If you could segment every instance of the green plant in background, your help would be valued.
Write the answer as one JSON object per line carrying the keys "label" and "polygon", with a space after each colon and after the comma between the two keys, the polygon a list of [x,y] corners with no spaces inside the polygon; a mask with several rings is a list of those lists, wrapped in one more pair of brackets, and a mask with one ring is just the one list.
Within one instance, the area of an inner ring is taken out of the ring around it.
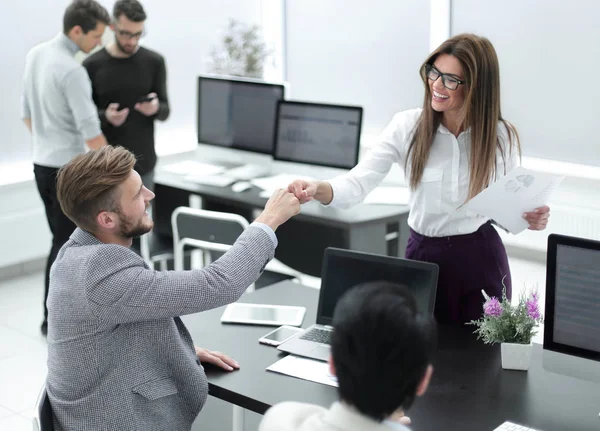
{"label": "green plant in background", "polygon": [[227,30],[224,35],[220,46],[213,48],[211,55],[209,66],[210,72],[223,75],[241,76],[261,79],[263,78],[264,66],[265,61],[270,54],[260,34],[260,27],[256,25],[249,26],[230,18]]}
{"label": "green plant in background", "polygon": [[478,335],[478,339],[483,339],[485,344],[505,343],[529,344],[532,338],[537,332],[538,324],[544,322],[539,309],[539,296],[537,291],[529,292],[522,292],[516,305],[512,305],[506,297],[506,290],[504,287],[501,303],[496,297],[489,297],[482,289],[482,292],[486,300],[483,306],[484,312],[483,317],[476,321],[472,321],[467,324],[478,326],[474,332]]}

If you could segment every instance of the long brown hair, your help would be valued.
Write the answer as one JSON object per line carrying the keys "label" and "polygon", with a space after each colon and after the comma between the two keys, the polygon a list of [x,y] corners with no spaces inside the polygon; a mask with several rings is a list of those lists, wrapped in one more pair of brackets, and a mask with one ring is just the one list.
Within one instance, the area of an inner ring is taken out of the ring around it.
{"label": "long brown hair", "polygon": [[78,155],[60,169],[57,176],[57,196],[62,210],[78,227],[93,232],[97,229],[96,216],[103,211],[119,211],[117,187],[124,182],[130,175],[136,162],[135,156],[125,148],[107,145],[97,150]]}
{"label": "long brown hair", "polygon": [[[488,186],[496,176],[496,149],[500,150],[503,160],[515,149],[521,153],[517,130],[501,116],[499,63],[495,49],[488,39],[472,34],[459,34],[445,41],[427,58],[421,68],[421,75],[425,88],[425,92],[422,112],[413,132],[407,154],[405,167],[411,166],[409,186],[414,190],[421,181],[435,135],[442,119],[442,113],[434,111],[431,105],[432,96],[425,70],[426,64],[432,64],[440,54],[448,54],[454,56],[462,65],[465,84],[465,99],[460,115],[461,121],[460,130],[470,129],[470,180],[467,200],[472,198]],[[508,145],[503,145],[498,136],[498,121],[506,127],[508,134]]]}

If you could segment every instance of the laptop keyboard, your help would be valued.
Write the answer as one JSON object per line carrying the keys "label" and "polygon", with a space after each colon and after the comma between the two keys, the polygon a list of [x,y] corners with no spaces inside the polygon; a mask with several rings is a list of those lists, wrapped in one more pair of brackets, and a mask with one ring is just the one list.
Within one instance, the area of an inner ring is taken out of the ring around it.
{"label": "laptop keyboard", "polygon": [[301,339],[318,343],[330,345],[331,343],[331,338],[332,330],[326,330],[317,328],[313,328],[301,336],[300,335],[300,339]]}

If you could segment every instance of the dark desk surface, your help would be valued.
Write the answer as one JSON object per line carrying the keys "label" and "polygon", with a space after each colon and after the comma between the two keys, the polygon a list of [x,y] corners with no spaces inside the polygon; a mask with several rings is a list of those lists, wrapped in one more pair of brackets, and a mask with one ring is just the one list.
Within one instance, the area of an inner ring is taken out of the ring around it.
{"label": "dark desk surface", "polygon": [[[376,222],[386,222],[396,220],[401,216],[408,213],[408,206],[398,205],[370,205],[360,204],[350,209],[344,210],[325,207],[315,202],[301,206],[301,213],[294,219],[301,220],[317,221],[321,224],[329,224],[333,226],[364,224]],[[237,203],[259,209],[263,209],[267,199],[259,196],[261,190],[253,186],[250,190],[239,193],[232,191],[230,187],[218,187],[198,184],[187,181],[182,176],[165,171],[159,167],[156,171],[155,178],[155,184],[170,187],[204,196],[223,203]],[[164,163],[163,167],[168,164]]]}
{"label": "dark desk surface", "polygon": [[[486,346],[472,336],[472,328],[440,327],[439,348],[434,364],[434,375],[427,393],[416,401],[408,413],[416,431],[441,430],[479,431],[492,430],[506,419],[544,431],[600,431],[600,385],[546,372],[541,365],[541,346],[535,344],[531,366],[528,372],[502,370],[499,346]],[[219,322],[223,308],[187,316],[183,319],[197,345],[227,353],[242,365],[239,371],[228,373],[206,367],[211,395],[253,411],[262,414],[273,404],[288,400],[313,403],[328,406],[338,398],[335,388],[265,371],[267,367],[284,356],[275,348],[259,344],[258,338],[270,331],[271,327],[240,325],[224,325]],[[305,328],[315,321],[319,291],[289,282],[283,282],[246,295],[239,302],[248,302],[306,306],[307,311],[303,324]]]}

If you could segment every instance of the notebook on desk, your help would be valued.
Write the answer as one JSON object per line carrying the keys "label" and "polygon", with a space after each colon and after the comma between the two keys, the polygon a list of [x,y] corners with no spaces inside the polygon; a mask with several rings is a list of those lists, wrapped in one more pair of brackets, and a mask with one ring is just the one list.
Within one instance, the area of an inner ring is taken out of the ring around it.
{"label": "notebook on desk", "polygon": [[328,360],[330,353],[330,343],[333,330],[332,324],[335,307],[338,301],[346,291],[358,284],[371,281],[388,281],[401,283],[407,286],[414,295],[420,312],[432,315],[435,301],[438,275],[438,268],[436,264],[335,248],[326,248],[324,255],[322,269],[322,281],[319,298],[316,323],[278,346],[279,350],[296,355],[324,361]]}

